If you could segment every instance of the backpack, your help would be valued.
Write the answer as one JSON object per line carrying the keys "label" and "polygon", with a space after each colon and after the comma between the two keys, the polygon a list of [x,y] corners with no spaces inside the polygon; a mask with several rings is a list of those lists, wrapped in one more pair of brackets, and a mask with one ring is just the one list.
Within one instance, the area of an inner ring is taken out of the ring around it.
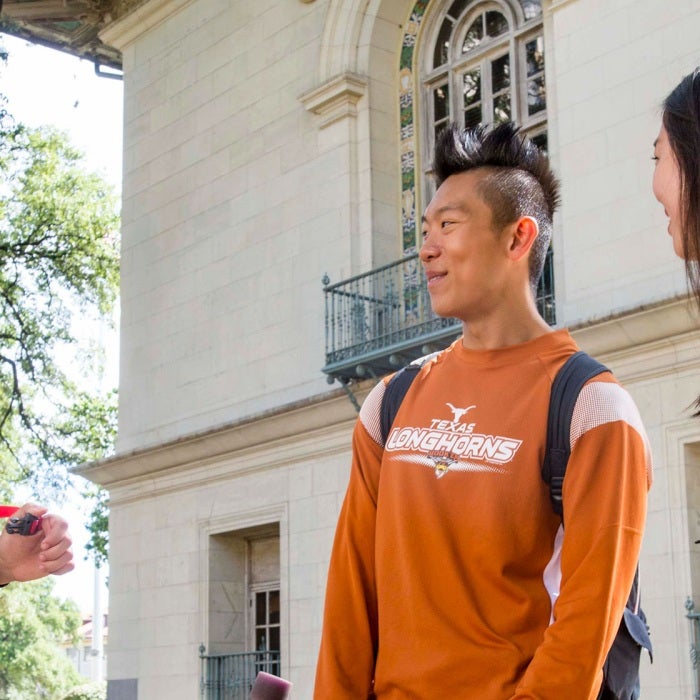
{"label": "backpack", "polygon": [[[567,360],[559,371],[552,385],[548,416],[546,449],[542,470],[542,478],[549,487],[553,511],[563,519],[562,488],[570,452],[570,426],[576,401],[583,385],[590,379],[608,370],[605,366],[584,352],[579,350]],[[603,666],[604,680],[597,700],[636,700],[640,697],[639,668],[642,647],[646,649],[653,662],[652,649],[646,617],[640,606],[639,572],[638,567],[618,631]],[[382,444],[386,443],[393,421],[410,386],[424,364],[438,353],[433,353],[406,366],[395,374],[387,384],[380,408],[380,423]]]}

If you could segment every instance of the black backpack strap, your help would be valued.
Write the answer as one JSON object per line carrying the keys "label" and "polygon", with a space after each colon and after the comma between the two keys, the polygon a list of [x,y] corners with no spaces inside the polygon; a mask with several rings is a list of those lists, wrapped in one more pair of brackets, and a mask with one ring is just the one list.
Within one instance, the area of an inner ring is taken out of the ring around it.
{"label": "black backpack strap", "polygon": [[[560,369],[552,385],[548,418],[546,447],[542,471],[542,477],[549,486],[553,510],[563,519],[562,489],[568,461],[571,452],[570,431],[573,413],[580,391],[587,381],[607,370],[605,366],[580,350],[571,356]],[[625,698],[636,700],[639,696],[639,661],[642,648],[646,648],[652,658],[652,647],[645,615],[640,606],[639,571],[637,566],[632,586],[618,631],[605,661],[603,670],[604,678],[598,700]]]}
{"label": "black backpack strap", "polygon": [[393,375],[385,387],[384,395],[382,399],[380,413],[380,427],[381,431],[382,445],[385,444],[392,426],[394,419],[405,396],[413,381],[422,367],[422,363],[418,364],[410,364],[404,367]]}
{"label": "black backpack strap", "polygon": [[551,391],[548,418],[546,447],[542,470],[542,477],[549,486],[552,507],[559,516],[563,517],[562,495],[563,483],[567,465],[571,450],[570,439],[570,429],[574,408],[581,389],[588,380],[608,370],[605,366],[583,351],[578,351],[567,360],[557,374],[553,382]]}

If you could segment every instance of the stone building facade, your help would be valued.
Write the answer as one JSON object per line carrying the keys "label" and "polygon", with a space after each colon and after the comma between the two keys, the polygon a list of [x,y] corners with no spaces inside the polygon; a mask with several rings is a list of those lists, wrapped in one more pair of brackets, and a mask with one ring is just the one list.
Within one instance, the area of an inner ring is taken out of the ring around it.
{"label": "stone building facade", "polygon": [[[700,390],[700,330],[687,302],[682,266],[672,253],[663,212],[651,195],[652,153],[663,95],[700,60],[700,8],[697,3],[607,0],[150,0],[120,4],[103,20],[99,39],[121,55],[125,86],[120,414],[117,455],[82,472],[110,490],[110,699],[192,700],[208,678],[200,655],[236,655],[279,647],[275,670],[294,683],[294,698],[310,699],[320,630],[326,570],[336,520],[348,475],[354,408],[373,384],[381,350],[334,364],[326,353],[335,338],[323,288],[410,257],[416,251],[416,222],[430,195],[430,150],[435,133],[448,117],[471,123],[513,117],[547,149],[563,181],[563,205],[556,221],[551,269],[556,325],[571,328],[580,345],[610,366],[636,399],[652,442],[656,467],[641,565],[645,601],[655,645],[655,663],[642,662],[644,698],[678,700],[691,695],[694,681],[685,601],[700,591],[700,426],[688,409]],[[405,290],[414,271],[407,264],[399,278]],[[422,313],[418,302],[401,313]]]}

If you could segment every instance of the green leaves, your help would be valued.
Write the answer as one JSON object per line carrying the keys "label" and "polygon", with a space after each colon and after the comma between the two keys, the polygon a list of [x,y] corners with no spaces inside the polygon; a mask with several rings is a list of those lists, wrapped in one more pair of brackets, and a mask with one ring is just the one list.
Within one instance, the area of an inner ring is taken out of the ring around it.
{"label": "green leaves", "polygon": [[109,537],[108,526],[109,510],[108,493],[103,489],[96,489],[92,503],[93,507],[89,515],[87,527],[90,533],[90,539],[86,545],[86,549],[91,555],[97,567],[105,566],[108,562],[108,553]]}
{"label": "green leaves", "polygon": [[[36,500],[56,500],[69,483],[68,468],[106,456],[112,449],[116,432],[117,391],[85,390],[100,385],[101,359],[89,334],[95,323],[108,324],[117,299],[119,279],[119,219],[116,195],[101,177],[86,170],[83,159],[64,134],[49,128],[31,129],[15,122],[5,108],[5,100],[0,94],[0,500],[11,500],[16,483],[30,484]],[[75,688],[82,682],[60,646],[75,638],[81,619],[74,603],[60,601],[51,595],[52,581],[45,579],[29,583],[13,584],[0,590],[0,697],[9,700],[33,700],[37,698],[104,698],[104,687]],[[89,548],[98,564],[107,560],[107,494],[95,488],[84,494],[94,510],[88,527],[92,538]]]}
{"label": "green leaves", "polygon": [[9,189],[5,204],[6,210],[0,240],[0,267],[12,260],[14,271],[21,268],[30,274],[23,276],[23,284],[31,283],[43,294],[55,296],[58,288],[73,294],[76,302],[96,304],[103,313],[114,304],[118,281],[117,248],[118,217],[115,197],[107,185],[99,176],[84,171],[80,153],[69,144],[64,134],[47,128],[39,130],[24,129],[11,135],[13,154],[6,183]]}
{"label": "green leaves", "polygon": [[70,645],[77,642],[77,631],[82,621],[76,605],[71,601],[61,601],[51,595],[53,583],[49,578],[33,582],[11,585],[0,592],[0,697],[16,700],[33,700],[38,697],[60,697],[70,688],[81,682],[79,676],[61,648],[62,643]]}
{"label": "green leaves", "polygon": [[61,700],[105,700],[106,696],[106,682],[101,681],[83,684],[75,688],[74,688],[61,698]]}
{"label": "green leaves", "polygon": [[[85,392],[78,394],[69,409],[67,417],[56,424],[56,432],[61,435],[68,463],[83,463],[103,458],[111,452],[116,437],[118,399],[116,389],[105,395],[92,395]],[[98,567],[106,565],[108,560],[108,495],[106,491],[94,485],[83,493],[90,509],[86,526],[90,534],[86,549]]]}
{"label": "green leaves", "polygon": [[[80,357],[80,327],[87,319],[108,321],[117,299],[119,276],[119,221],[116,197],[102,177],[86,170],[81,155],[61,132],[48,128],[32,129],[16,124],[3,108],[0,96],[0,447],[0,473],[9,456],[21,467],[21,479],[30,482],[39,495],[60,489],[65,477],[65,467],[104,455],[113,440],[113,429],[93,400],[88,421],[88,395],[78,389],[76,375]],[[74,417],[83,410],[81,430],[90,433],[83,440],[66,428],[65,416]],[[84,355],[95,378],[95,354],[88,350]]]}

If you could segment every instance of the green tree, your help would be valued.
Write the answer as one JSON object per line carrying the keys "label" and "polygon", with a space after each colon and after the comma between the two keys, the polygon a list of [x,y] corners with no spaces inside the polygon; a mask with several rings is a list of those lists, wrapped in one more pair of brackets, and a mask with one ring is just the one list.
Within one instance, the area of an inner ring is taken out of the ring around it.
{"label": "green tree", "polygon": [[77,642],[76,633],[82,621],[76,605],[71,601],[61,601],[50,594],[54,584],[50,578],[32,582],[19,584],[12,584],[0,593],[0,696],[5,700],[36,700],[43,697],[49,700],[58,700],[70,689],[84,681],[77,673],[61,646],[64,642]]}
{"label": "green tree", "polygon": [[[31,129],[15,122],[5,109],[5,100],[0,94],[0,498],[9,500],[17,483],[30,484],[39,499],[60,500],[60,491],[69,484],[67,467],[104,456],[113,444],[116,416],[116,392],[104,395],[83,389],[86,374],[97,385],[98,353],[85,342],[77,321],[109,319],[117,298],[119,265],[117,200],[109,185],[99,176],[86,170],[82,154],[71,145],[65,135],[51,128]],[[6,700],[60,699],[82,682],[58,645],[76,632],[80,619],[74,604],[59,601],[51,595],[51,580],[12,585],[0,591],[0,698]],[[106,501],[102,493],[93,489],[87,495],[96,504],[90,527],[98,550],[106,557]]]}
{"label": "green tree", "polygon": [[60,700],[105,700],[106,696],[106,682],[102,681],[96,681],[98,682],[87,683],[72,689]]}
{"label": "green tree", "polygon": [[[0,116],[0,442],[22,469],[22,475],[44,490],[62,485],[64,472],[60,467],[77,462],[57,427],[56,416],[65,416],[79,395],[74,378],[67,375],[60,361],[62,352],[66,366],[69,349],[76,345],[75,316],[108,318],[116,299],[118,284],[118,215],[115,197],[101,176],[86,171],[81,153],[70,145],[65,135],[50,128],[31,129],[16,124],[6,112]],[[80,356],[72,349],[70,359]]]}
{"label": "green tree", "polygon": [[[73,456],[76,463],[95,461],[107,455],[113,447],[117,429],[117,391],[113,390],[103,396],[84,393],[77,397],[71,406],[67,418],[57,424],[57,429],[63,437],[66,448]],[[98,566],[106,565],[108,558],[108,495],[105,490],[95,486],[84,490],[84,497],[90,501],[90,512],[87,525],[90,535],[86,548]]]}
{"label": "green tree", "polygon": [[[65,135],[50,128],[30,129],[12,120],[0,95],[0,494],[9,483],[28,482],[40,497],[60,500],[60,491],[66,486],[67,468],[106,455],[113,444],[116,419],[116,395],[101,396],[79,389],[75,367],[81,363],[95,378],[96,354],[94,347],[79,347],[76,319],[109,320],[117,297],[119,269],[118,228],[119,221],[116,198],[109,185],[99,176],[86,170],[82,154],[71,146]],[[94,510],[90,525],[97,559],[106,557],[106,498],[102,492],[88,491]]]}

